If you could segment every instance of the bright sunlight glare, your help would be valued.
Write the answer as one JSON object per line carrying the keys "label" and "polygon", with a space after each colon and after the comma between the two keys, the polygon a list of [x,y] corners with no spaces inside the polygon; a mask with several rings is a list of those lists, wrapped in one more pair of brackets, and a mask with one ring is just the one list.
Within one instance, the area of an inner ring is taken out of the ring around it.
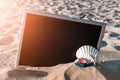
{"label": "bright sunlight glare", "polygon": [[4,8],[6,5],[4,0],[0,0],[0,9]]}

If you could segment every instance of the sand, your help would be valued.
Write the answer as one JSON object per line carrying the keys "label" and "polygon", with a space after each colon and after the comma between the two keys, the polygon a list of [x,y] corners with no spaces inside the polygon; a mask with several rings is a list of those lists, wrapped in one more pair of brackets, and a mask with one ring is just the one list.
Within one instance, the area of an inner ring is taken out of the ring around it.
{"label": "sand", "polygon": [[[20,66],[16,68],[12,67],[7,67],[1,68],[0,73],[0,80],[119,80],[120,78],[120,60],[109,60],[111,61],[106,61],[102,62],[96,66],[93,66],[84,68],[77,66],[72,62],[65,64],[60,64],[55,66],[49,67],[32,67],[24,66]],[[103,51],[104,54],[106,54],[106,51]],[[112,53],[113,54],[116,52]],[[117,52],[116,54],[118,54]]]}
{"label": "sand", "polygon": [[[0,0],[0,51],[0,80],[118,80],[120,79],[119,75],[120,75],[120,24],[120,1],[118,0]],[[47,67],[33,67],[23,66],[14,68],[15,62],[16,62],[17,48],[19,43],[20,37],[21,24],[22,22],[23,13],[25,10],[36,11],[34,12],[45,11],[54,14],[64,15],[70,17],[71,14],[75,16],[77,20],[78,19],[81,18],[85,19],[98,21],[107,23],[106,28],[103,39],[101,45],[100,55],[100,59],[101,63],[97,66],[82,68],[75,65],[74,66],[74,62],[69,63],[65,64],[60,64],[55,66]]]}

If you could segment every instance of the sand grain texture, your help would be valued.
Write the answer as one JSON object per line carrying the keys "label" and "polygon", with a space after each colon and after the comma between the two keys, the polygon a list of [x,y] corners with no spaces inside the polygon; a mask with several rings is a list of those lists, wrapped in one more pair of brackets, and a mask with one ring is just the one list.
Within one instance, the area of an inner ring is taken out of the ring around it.
{"label": "sand grain texture", "polygon": [[[56,66],[50,67],[29,67],[25,66],[21,68],[22,67],[12,68],[7,67],[0,70],[0,76],[1,76],[0,80],[62,80],[60,79],[65,80],[119,80],[120,78],[120,71],[119,64],[120,66],[120,61],[111,61],[109,62],[103,62],[99,65],[96,68],[95,66],[83,68],[79,67],[75,65],[73,64],[75,63],[61,64]],[[113,65],[115,66],[110,66]],[[116,63],[118,64],[115,64]]]}
{"label": "sand grain texture", "polygon": [[[0,0],[0,51],[0,80],[120,80],[120,9],[120,0]],[[76,19],[83,18],[83,19],[92,20],[103,22],[107,23],[106,28],[103,40],[101,44],[100,56],[100,60],[103,62],[97,67],[93,67],[95,66],[85,68],[81,68],[77,66],[75,66],[73,62],[65,64],[60,64],[55,66],[49,67],[26,67],[28,66],[13,68],[14,64],[15,66],[17,52],[17,48],[19,43],[20,37],[20,33],[23,15],[23,14],[25,10],[28,10],[36,12],[42,11],[49,12],[49,13],[63,15],[68,16],[72,14],[74,14],[75,17],[76,15]]]}

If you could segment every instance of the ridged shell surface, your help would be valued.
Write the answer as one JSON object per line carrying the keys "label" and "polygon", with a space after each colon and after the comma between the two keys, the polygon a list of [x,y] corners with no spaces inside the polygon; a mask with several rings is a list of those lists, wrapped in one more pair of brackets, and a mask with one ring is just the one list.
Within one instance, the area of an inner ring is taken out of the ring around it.
{"label": "ridged shell surface", "polygon": [[94,60],[98,60],[98,53],[99,53],[97,49],[93,47],[88,45],[85,45],[81,47],[77,50],[76,55],[77,58],[84,58],[89,59],[93,58]]}

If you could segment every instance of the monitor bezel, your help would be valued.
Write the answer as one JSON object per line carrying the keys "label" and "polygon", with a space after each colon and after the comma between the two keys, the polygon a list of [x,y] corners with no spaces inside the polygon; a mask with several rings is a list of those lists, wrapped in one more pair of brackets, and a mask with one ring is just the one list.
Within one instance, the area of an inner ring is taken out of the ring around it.
{"label": "monitor bezel", "polygon": [[54,14],[42,11],[40,12],[26,11],[23,12],[22,22],[20,30],[20,39],[18,43],[17,54],[16,58],[15,67],[20,66],[19,63],[21,50],[22,44],[24,33],[25,24],[27,16],[27,14],[32,14],[45,16],[55,18],[67,20],[72,21],[83,23],[95,25],[102,26],[101,32],[99,38],[97,45],[97,49],[99,50],[100,48],[100,44],[104,35],[106,24],[101,22],[87,20],[83,19],[79,19],[71,18],[67,16],[63,15]]}

